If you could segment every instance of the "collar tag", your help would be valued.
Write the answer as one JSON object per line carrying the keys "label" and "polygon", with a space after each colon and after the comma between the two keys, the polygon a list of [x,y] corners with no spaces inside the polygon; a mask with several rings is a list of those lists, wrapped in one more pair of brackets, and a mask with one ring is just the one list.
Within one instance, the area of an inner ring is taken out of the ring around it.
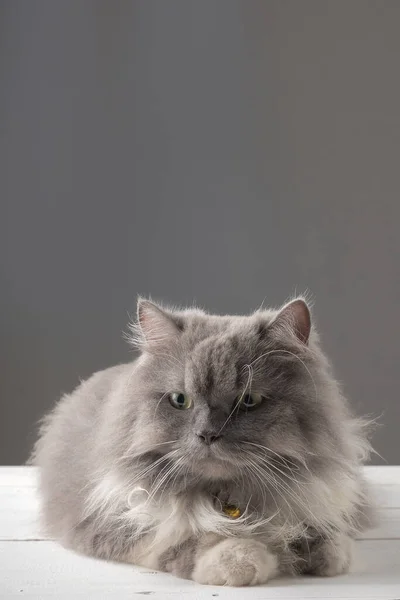
{"label": "collar tag", "polygon": [[239,508],[234,505],[229,504],[225,504],[222,509],[225,514],[226,515],[232,519],[236,519],[240,517],[241,516],[241,512]]}

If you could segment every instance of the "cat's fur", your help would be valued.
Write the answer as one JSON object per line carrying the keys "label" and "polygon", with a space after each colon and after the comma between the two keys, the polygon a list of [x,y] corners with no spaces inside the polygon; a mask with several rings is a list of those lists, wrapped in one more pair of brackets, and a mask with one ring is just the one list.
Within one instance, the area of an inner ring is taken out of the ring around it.
{"label": "cat's fur", "polygon": [[[265,582],[278,572],[329,575],[345,572],[350,565],[352,539],[369,519],[369,496],[359,468],[370,450],[364,431],[364,422],[352,416],[322,352],[304,300],[298,299],[277,310],[260,310],[249,316],[214,316],[197,309],[180,311],[166,310],[146,300],[139,300],[138,319],[131,336],[142,354],[136,361],[94,374],[71,394],[63,397],[44,421],[32,460],[40,467],[44,522],[49,533],[69,548],[103,558],[130,562],[210,584],[249,585]],[[266,397],[254,411],[239,410],[237,399],[253,390]],[[178,410],[169,403],[170,392],[184,392],[193,402],[188,410]],[[240,508],[241,516],[234,520],[223,512],[226,502]],[[221,436],[208,446],[199,435],[205,433]]]}

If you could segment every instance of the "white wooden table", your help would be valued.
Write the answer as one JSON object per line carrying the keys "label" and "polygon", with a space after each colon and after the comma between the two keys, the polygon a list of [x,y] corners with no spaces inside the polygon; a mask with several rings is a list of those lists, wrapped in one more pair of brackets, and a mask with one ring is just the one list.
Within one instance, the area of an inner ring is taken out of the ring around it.
{"label": "white wooden table", "polygon": [[381,513],[381,522],[378,528],[365,534],[357,544],[357,559],[351,574],[328,579],[306,577],[287,579],[277,579],[264,586],[252,588],[236,588],[203,586],[164,574],[128,565],[115,564],[79,556],[62,548],[41,534],[37,521],[38,501],[36,494],[36,471],[30,467],[0,467],[0,599],[22,598],[71,600],[75,598],[120,600],[147,597],[156,600],[164,600],[180,598],[187,600],[236,600],[291,599],[295,598],[334,599],[361,598],[365,600],[380,599],[400,600],[400,467],[366,467],[366,473],[376,491]]}

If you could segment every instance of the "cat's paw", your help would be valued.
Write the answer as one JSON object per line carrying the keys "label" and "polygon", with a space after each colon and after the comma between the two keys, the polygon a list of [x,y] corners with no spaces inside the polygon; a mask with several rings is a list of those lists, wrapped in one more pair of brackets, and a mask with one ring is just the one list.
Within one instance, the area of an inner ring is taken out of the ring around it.
{"label": "cat's paw", "polygon": [[232,538],[220,542],[205,552],[198,560],[192,576],[195,581],[204,584],[238,586],[245,586],[263,584],[277,573],[277,558],[270,553],[265,544],[254,540]]}
{"label": "cat's paw", "polygon": [[332,542],[326,541],[320,551],[313,555],[309,567],[306,571],[306,574],[329,577],[347,573],[351,565],[353,553],[353,541],[347,536],[343,536],[335,543],[333,540]]}

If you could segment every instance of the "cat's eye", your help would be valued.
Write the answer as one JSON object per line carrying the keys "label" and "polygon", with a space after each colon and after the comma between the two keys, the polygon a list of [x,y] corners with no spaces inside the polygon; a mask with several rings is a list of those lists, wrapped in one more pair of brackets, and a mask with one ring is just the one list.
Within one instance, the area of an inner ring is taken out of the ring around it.
{"label": "cat's eye", "polygon": [[260,405],[264,398],[261,394],[254,392],[250,393],[246,393],[238,398],[239,404],[239,408],[242,410],[247,410],[255,408]]}
{"label": "cat's eye", "polygon": [[171,405],[176,408],[182,410],[184,410],[190,408],[191,404],[191,402],[190,398],[186,395],[182,393],[178,392],[174,392],[169,395],[169,400]]}

